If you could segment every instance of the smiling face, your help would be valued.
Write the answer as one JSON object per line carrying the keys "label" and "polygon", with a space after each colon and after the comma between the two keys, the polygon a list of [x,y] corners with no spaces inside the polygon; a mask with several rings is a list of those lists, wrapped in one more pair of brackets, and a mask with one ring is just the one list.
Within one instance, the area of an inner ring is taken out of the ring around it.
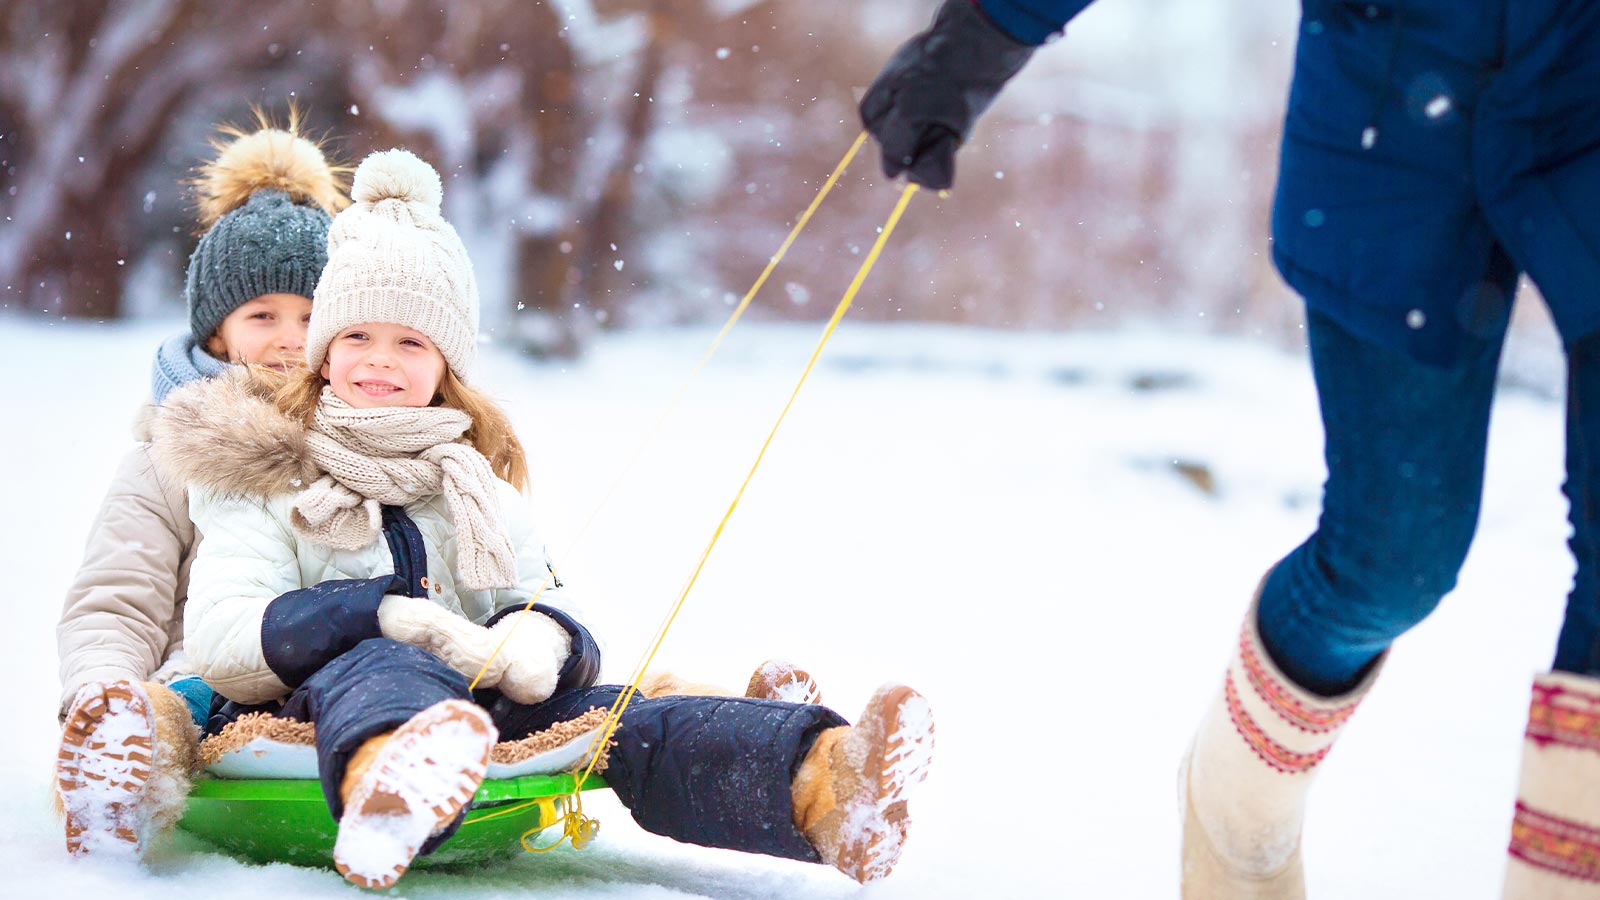
{"label": "smiling face", "polygon": [[213,336],[207,340],[205,349],[215,358],[237,364],[256,364],[284,371],[302,360],[312,304],[310,299],[296,294],[274,293],[257,297],[242,304],[224,319]]}
{"label": "smiling face", "polygon": [[400,407],[421,407],[430,405],[436,397],[446,369],[445,359],[427,336],[413,328],[391,323],[363,323],[342,329],[331,342],[319,373],[330,383],[336,396],[355,408]]}

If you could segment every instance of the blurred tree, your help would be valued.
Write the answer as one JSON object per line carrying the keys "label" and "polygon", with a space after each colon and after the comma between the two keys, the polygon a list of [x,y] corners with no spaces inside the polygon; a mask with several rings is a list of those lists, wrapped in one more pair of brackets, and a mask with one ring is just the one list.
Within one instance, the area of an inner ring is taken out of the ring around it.
{"label": "blurred tree", "polygon": [[305,27],[292,5],[196,0],[56,0],[6,3],[0,13],[0,118],[7,122],[4,196],[0,200],[6,226],[0,234],[0,287],[9,305],[73,316],[111,317],[119,314],[124,266],[136,250],[131,244],[132,182],[157,149],[176,111],[202,91],[238,90],[276,63],[268,48],[291,39]]}
{"label": "blurred tree", "polygon": [[[200,160],[209,123],[244,120],[252,102],[280,114],[292,97],[335,137],[345,162],[394,144],[414,148],[437,166],[446,180],[446,213],[465,239],[478,271],[489,335],[540,352],[575,352],[595,329],[716,317],[745,288],[858,130],[854,101],[896,45],[925,22],[935,1],[867,0],[845,6],[748,0],[313,0],[289,5],[203,0],[14,0],[0,11],[0,302],[13,308],[92,317],[171,307],[170,286],[181,274],[186,213],[170,200],[183,171]],[[1266,212],[1293,12],[1243,16],[1248,0],[1192,8],[1173,0],[1098,3],[1006,91],[963,152],[957,190],[947,198],[920,197],[859,302],[861,317],[1057,327],[1149,314],[1286,333],[1296,307],[1284,302],[1264,252]],[[870,145],[761,299],[756,315],[809,318],[825,315],[872,240],[897,190],[882,181]],[[161,269],[160,291],[128,275]],[[158,301],[125,303],[128,290]]]}

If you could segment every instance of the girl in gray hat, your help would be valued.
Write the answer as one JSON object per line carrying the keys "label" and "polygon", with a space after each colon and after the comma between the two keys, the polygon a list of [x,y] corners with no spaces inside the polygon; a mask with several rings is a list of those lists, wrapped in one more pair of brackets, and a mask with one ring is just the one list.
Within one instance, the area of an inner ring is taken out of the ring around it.
{"label": "girl in gray hat", "polygon": [[56,780],[69,852],[138,854],[151,835],[181,816],[201,723],[209,712],[212,692],[194,673],[183,652],[183,611],[197,539],[183,486],[159,477],[149,440],[149,417],[172,389],[246,363],[285,370],[302,357],[312,295],[327,258],[327,235],[331,216],[349,203],[340,184],[344,170],[329,164],[317,144],[299,135],[293,113],[286,130],[275,128],[263,117],[254,133],[225,128],[214,159],[202,167],[196,183],[202,236],[188,264],[185,290],[191,329],[161,344],[152,369],[152,401],[135,427],[139,443],[124,456],[90,533],[83,562],[68,592],[58,630],[63,728]]}

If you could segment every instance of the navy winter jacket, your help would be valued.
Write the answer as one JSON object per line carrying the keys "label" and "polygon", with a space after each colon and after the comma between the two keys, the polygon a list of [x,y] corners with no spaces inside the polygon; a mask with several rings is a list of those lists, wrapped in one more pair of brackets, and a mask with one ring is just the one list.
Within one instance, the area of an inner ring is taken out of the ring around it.
{"label": "navy winter jacket", "polygon": [[[1498,336],[1505,328],[1517,275],[1526,271],[1542,291],[1566,342],[1600,331],[1600,71],[1600,4],[1588,0],[1303,0],[1293,81],[1290,88],[1272,230],[1274,260],[1286,280],[1314,307],[1358,335],[1425,361],[1446,364],[1456,358],[1466,335]],[[1091,0],[977,0],[991,21],[1020,41],[1039,44],[1084,8]]]}

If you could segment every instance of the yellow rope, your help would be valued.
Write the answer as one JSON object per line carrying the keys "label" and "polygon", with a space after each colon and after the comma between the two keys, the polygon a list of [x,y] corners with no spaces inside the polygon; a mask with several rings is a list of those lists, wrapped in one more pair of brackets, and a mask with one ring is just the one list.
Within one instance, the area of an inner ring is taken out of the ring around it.
{"label": "yellow rope", "polygon": [[532,806],[538,805],[548,798],[537,798],[504,807],[497,808],[492,812],[473,818],[470,823],[475,825],[487,821],[514,814]]}
{"label": "yellow rope", "polygon": [[[865,281],[918,187],[913,183],[907,185],[861,266],[833,313],[791,393],[733,499],[713,533],[694,570],[622,692],[607,713],[606,722],[590,746],[590,759],[570,796],[573,806],[562,818],[563,834],[555,843],[541,848],[529,843],[529,837],[550,828],[553,824],[525,832],[520,841],[528,852],[548,852],[568,839],[579,850],[598,833],[599,823],[583,814],[581,792],[587,779],[591,775],[620,723],[620,717],[638,690],[641,679],[658,652],[726,526],[825,347]],[[689,378],[700,371],[803,228],[867,137],[864,131],[852,146],[718,335]],[[474,689],[516,627],[516,621],[471,682]],[[555,577],[552,571],[517,615],[519,621]],[[621,479],[621,475],[606,494],[607,501]],[[669,413],[682,393],[682,387],[668,409]],[[629,468],[642,450],[642,444],[628,464]],[[644,443],[660,428],[660,419]]]}
{"label": "yellow rope", "polygon": [[693,572],[640,664],[635,668],[633,678],[608,711],[605,726],[592,746],[591,760],[576,781],[578,792],[592,772],[620,722],[620,716],[637,691],[643,672],[648,669],[699,576],[709,556],[740,501],[825,346],[842,319],[900,219],[917,187],[916,183],[908,183],[870,251],[835,310],[784,406],[728,508],[714,531]]}
{"label": "yellow rope", "polygon": [[574,849],[581,850],[598,834],[599,822],[583,814],[581,793],[575,792],[571,796],[575,807],[566,812],[560,819],[563,827],[562,835],[553,843],[544,847],[538,847],[530,842],[530,838],[554,826],[554,821],[538,828],[531,829],[521,835],[520,841],[525,851],[536,853],[548,852],[555,849],[565,841],[570,840]]}
{"label": "yellow rope", "polygon": [[[869,134],[863,130],[833,170],[762,272],[729,317],[698,362],[685,378],[659,417],[638,443],[627,461],[570,543],[562,559],[569,558],[648,446],[652,443],[664,424],[680,403],[689,386],[702,370],[768,279],[861,148]],[[523,615],[528,612],[542,593],[549,588],[555,576],[552,570],[517,615],[518,622],[512,624],[470,683],[469,690],[475,689],[518,625]]]}

